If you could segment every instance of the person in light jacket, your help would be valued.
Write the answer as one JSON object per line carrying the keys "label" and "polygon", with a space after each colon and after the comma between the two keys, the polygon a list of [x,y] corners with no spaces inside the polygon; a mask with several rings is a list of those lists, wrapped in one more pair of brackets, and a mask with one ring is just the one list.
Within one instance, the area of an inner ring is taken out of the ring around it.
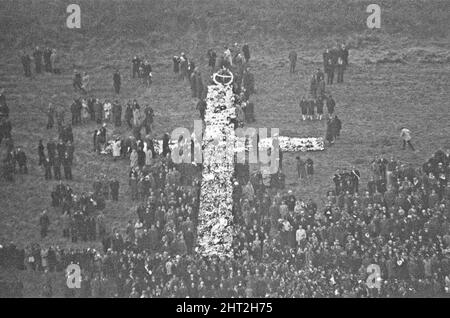
{"label": "person in light jacket", "polygon": [[407,143],[411,150],[415,151],[415,150],[411,142],[412,137],[411,136],[411,132],[408,128],[404,127],[402,127],[400,136],[403,141],[403,145],[402,149],[405,150],[406,146]]}

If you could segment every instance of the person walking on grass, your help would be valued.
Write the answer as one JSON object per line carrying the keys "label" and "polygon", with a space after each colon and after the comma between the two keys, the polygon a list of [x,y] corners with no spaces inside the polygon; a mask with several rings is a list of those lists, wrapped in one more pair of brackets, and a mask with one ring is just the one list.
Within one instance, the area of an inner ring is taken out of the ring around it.
{"label": "person walking on grass", "polygon": [[411,136],[411,132],[408,128],[404,127],[401,127],[401,132],[400,136],[403,141],[403,144],[402,149],[405,150],[406,146],[407,143],[409,147],[410,147],[412,151],[416,151],[415,150],[411,142],[412,137]]}

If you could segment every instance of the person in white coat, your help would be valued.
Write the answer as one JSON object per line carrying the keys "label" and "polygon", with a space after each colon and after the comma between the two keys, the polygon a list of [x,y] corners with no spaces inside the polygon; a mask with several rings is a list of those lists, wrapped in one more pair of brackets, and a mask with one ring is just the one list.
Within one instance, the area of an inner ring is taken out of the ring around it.
{"label": "person in white coat", "polygon": [[153,154],[151,149],[146,147],[144,147],[145,157],[145,165],[147,166],[151,166],[152,164]]}
{"label": "person in white coat", "polygon": [[408,128],[404,127],[402,127],[400,136],[403,141],[403,145],[402,149],[405,150],[406,146],[407,143],[409,147],[410,147],[412,151],[416,151],[415,150],[411,142],[412,137],[411,136],[411,132]]}
{"label": "person in white coat", "polygon": [[303,240],[306,239],[306,232],[300,225],[296,232],[296,240],[298,245],[300,245]]}
{"label": "person in white coat", "polygon": [[121,153],[121,141],[118,137],[116,140],[112,142],[112,151],[113,159],[116,160],[120,157]]}

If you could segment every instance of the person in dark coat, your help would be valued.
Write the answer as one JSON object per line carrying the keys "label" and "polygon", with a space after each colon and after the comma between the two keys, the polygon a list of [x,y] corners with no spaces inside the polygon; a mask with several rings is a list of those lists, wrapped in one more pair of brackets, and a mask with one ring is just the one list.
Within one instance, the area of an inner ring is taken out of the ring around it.
{"label": "person in dark coat", "polygon": [[323,106],[324,101],[323,98],[319,97],[315,102],[315,103],[317,107],[317,118],[320,120],[322,120],[323,114]]}
{"label": "person in dark coat", "polygon": [[50,165],[52,165],[56,154],[56,145],[54,141],[52,140],[50,140],[47,144],[47,152],[48,158],[50,162]]}
{"label": "person in dark coat", "polygon": [[247,63],[250,59],[250,55],[249,46],[247,43],[245,43],[242,48],[242,51],[244,55],[246,61]]}
{"label": "person in dark coat", "polygon": [[299,157],[298,156],[296,157],[297,163],[297,170],[299,179],[305,179],[307,175],[306,166],[306,162]]}
{"label": "person in dark coat", "polygon": [[335,105],[336,105],[335,101],[332,96],[331,94],[325,99],[328,115],[328,117],[331,118],[335,110]]}
{"label": "person in dark coat", "polygon": [[69,156],[66,151],[66,153],[64,157],[62,162],[63,164],[64,173],[66,181],[67,180],[72,180],[73,178],[72,173],[72,169]]}
{"label": "person in dark coat", "polygon": [[178,74],[180,70],[180,60],[179,56],[173,56],[172,60],[173,62],[173,72],[176,74]]}
{"label": "person in dark coat", "polygon": [[196,96],[199,98],[203,98],[203,93],[204,89],[201,75],[199,70],[196,68],[195,72],[196,74],[195,81],[196,79],[196,86],[195,84],[196,90]]}
{"label": "person in dark coat", "polygon": [[327,79],[327,83],[328,85],[332,85],[333,84],[334,76],[334,70],[335,66],[333,60],[333,52],[327,49],[323,54],[324,72],[326,73]]}
{"label": "person in dark coat", "polygon": [[53,50],[48,47],[47,46],[44,50],[43,55],[45,70],[47,72],[51,73],[53,72],[52,69],[51,59],[52,51]]}
{"label": "person in dark coat", "polygon": [[313,120],[315,115],[315,101],[313,100],[309,100],[308,103],[308,118],[309,120]]}
{"label": "person in dark coat", "polygon": [[313,74],[310,81],[310,96],[311,94],[312,98],[316,98],[317,96],[317,90],[318,80],[316,74]]}
{"label": "person in dark coat", "polygon": [[333,120],[332,119],[335,130],[335,136],[336,138],[340,136],[340,132],[342,128],[342,123],[340,119],[339,119],[337,115],[336,114]]}
{"label": "person in dark coat", "polygon": [[[46,158],[43,163],[44,170],[45,176],[45,180],[51,180],[52,178],[52,171],[51,173],[52,164],[48,157]],[[55,160],[56,159],[53,159],[53,163]]]}
{"label": "person in dark coat", "polygon": [[58,158],[60,157],[55,157],[53,164],[53,170],[54,178],[57,180],[61,180],[61,171],[62,159]]}
{"label": "person in dark coat", "polygon": [[210,70],[214,70],[214,69],[216,65],[216,60],[217,56],[216,52],[212,49],[209,49],[207,53],[208,59],[208,66],[212,69]]}
{"label": "person in dark coat", "polygon": [[297,60],[297,53],[295,51],[291,51],[289,54],[290,68],[290,73],[295,73],[296,64]]}
{"label": "person in dark coat", "polygon": [[313,175],[314,173],[314,163],[312,159],[311,158],[307,158],[305,164],[306,162],[306,169],[308,177]]}
{"label": "person in dark coat", "polygon": [[169,148],[170,135],[167,133],[165,133],[163,137],[163,143],[162,156],[165,157],[166,157],[166,155],[171,153],[170,146]]}
{"label": "person in dark coat", "polygon": [[343,60],[344,67],[347,67],[348,65],[349,50],[348,49],[345,44],[342,44],[340,48],[339,53]]}
{"label": "person in dark coat", "polygon": [[70,162],[70,165],[73,165],[74,153],[74,147],[73,142],[69,141],[68,141],[66,145],[66,150],[68,158]]}
{"label": "person in dark coat", "polygon": [[139,71],[139,66],[141,61],[140,60],[137,56],[134,56],[132,60],[132,78],[135,78]]}
{"label": "person in dark coat", "polygon": [[335,136],[335,129],[333,123],[334,122],[330,119],[327,120],[326,134],[325,138],[329,143],[331,146],[334,142]]}
{"label": "person in dark coat", "polygon": [[303,121],[307,119],[308,111],[308,102],[304,96],[303,96],[301,100],[300,101],[300,107]]}
{"label": "person in dark coat", "polygon": [[130,102],[128,102],[126,107],[125,112],[124,118],[130,130],[133,126],[132,127],[133,113],[133,108]]}
{"label": "person in dark coat", "polygon": [[343,83],[344,81],[344,74],[345,66],[343,58],[340,56],[339,55],[337,62],[336,68],[337,72],[337,83]]}
{"label": "person in dark coat", "polygon": [[137,162],[138,160],[138,166],[142,168],[144,165],[145,167],[145,161],[146,157],[145,153],[141,147],[138,147],[137,152],[138,158]]}
{"label": "person in dark coat", "polygon": [[33,52],[33,56],[35,64],[35,70],[37,74],[40,74],[42,69],[42,58],[43,54],[39,47],[37,46]]}
{"label": "person in dark coat", "polygon": [[41,238],[45,238],[47,236],[48,230],[50,224],[50,220],[47,214],[47,212],[45,209],[41,214],[39,219],[40,231]]}
{"label": "person in dark coat", "polygon": [[120,92],[121,82],[121,78],[120,74],[118,70],[117,69],[113,75],[113,84],[116,94],[119,94]]}
{"label": "person in dark coat", "polygon": [[31,59],[29,55],[30,54],[23,53],[21,56],[21,60],[23,67],[25,77],[31,77]]}
{"label": "person in dark coat", "polygon": [[74,70],[73,85],[73,86],[75,90],[79,90],[84,93],[85,93],[82,82],[82,78],[81,73],[80,73],[76,70]]}
{"label": "person in dark coat", "polygon": [[112,114],[115,127],[121,127],[122,107],[117,99],[115,101],[112,106]]}
{"label": "person in dark coat", "polygon": [[114,201],[118,201],[119,193],[119,186],[120,188],[119,180],[118,182],[115,178],[114,180],[110,181],[110,187],[112,199]]}
{"label": "person in dark coat", "polygon": [[43,144],[42,140],[43,139],[39,140],[38,149],[38,154],[39,160],[38,165],[40,166],[44,163],[45,157],[45,148]]}
{"label": "person in dark coat", "polygon": [[60,139],[56,146],[56,151],[58,156],[57,157],[61,160],[63,159],[66,151],[66,144],[61,140]]}
{"label": "person in dark coat", "polygon": [[55,110],[52,104],[50,103],[48,108],[47,111],[47,123],[46,128],[48,129],[52,129],[54,125],[54,120]]}
{"label": "person in dark coat", "polygon": [[25,152],[19,147],[17,150],[16,155],[16,160],[18,164],[19,168],[19,173],[27,174],[28,173],[27,164],[27,157]]}

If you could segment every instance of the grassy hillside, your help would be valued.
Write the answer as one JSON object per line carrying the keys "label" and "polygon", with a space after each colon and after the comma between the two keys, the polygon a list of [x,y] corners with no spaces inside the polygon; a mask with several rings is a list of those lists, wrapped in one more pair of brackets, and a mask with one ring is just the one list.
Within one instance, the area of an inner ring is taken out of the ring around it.
{"label": "grassy hillside", "polygon": [[[233,40],[233,41],[261,39],[262,36],[281,37],[286,39],[313,38],[328,36],[342,36],[366,30],[366,6],[374,1],[368,0],[238,0],[128,0],[54,0],[50,1],[40,0],[2,0],[0,4],[0,42],[2,47],[22,47],[42,42],[70,46],[75,42],[79,41],[102,46],[114,39],[140,39],[157,43],[183,38],[187,40],[195,36],[201,41],[207,42]],[[380,0],[375,2],[382,7],[382,33],[404,35],[416,38],[440,38],[449,36],[450,5],[447,0]],[[82,29],[75,31],[65,28],[66,8],[69,3],[77,3],[81,6]]]}

